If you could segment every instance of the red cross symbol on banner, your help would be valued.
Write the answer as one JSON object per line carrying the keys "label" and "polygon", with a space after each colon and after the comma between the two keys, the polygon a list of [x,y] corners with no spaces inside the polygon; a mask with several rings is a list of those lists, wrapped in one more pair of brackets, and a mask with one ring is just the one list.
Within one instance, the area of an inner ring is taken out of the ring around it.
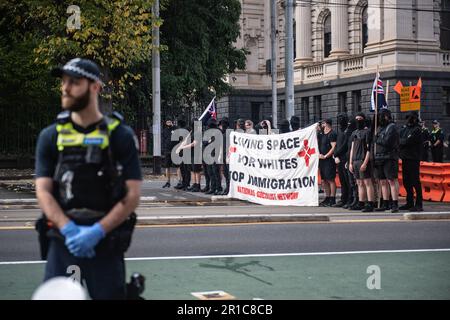
{"label": "red cross symbol on banner", "polygon": [[297,153],[299,157],[304,157],[306,166],[309,167],[309,161],[312,155],[316,153],[315,148],[310,148],[308,145],[308,140],[306,139],[303,141],[304,147],[301,151]]}

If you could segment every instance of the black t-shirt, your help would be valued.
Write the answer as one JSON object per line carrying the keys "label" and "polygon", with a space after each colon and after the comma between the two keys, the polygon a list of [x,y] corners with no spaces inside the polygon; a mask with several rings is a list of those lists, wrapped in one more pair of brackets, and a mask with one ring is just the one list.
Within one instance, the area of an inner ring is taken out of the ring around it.
{"label": "black t-shirt", "polygon": [[327,134],[323,133],[320,135],[319,144],[319,150],[320,154],[325,155],[330,151],[332,147],[331,144],[332,142],[336,142],[337,140],[337,135],[334,130],[329,131]]}
{"label": "black t-shirt", "polygon": [[[138,154],[138,144],[136,136],[130,127],[122,123],[112,131],[110,139],[111,149],[114,159],[122,165],[123,169],[122,173],[124,180],[142,180],[142,176],[140,162]],[[52,124],[41,131],[37,142],[35,168],[36,178],[43,177],[48,177],[52,178],[58,161],[57,138],[58,134],[56,130],[56,124]],[[89,133],[95,130],[98,124],[98,122],[85,128],[79,126],[73,123],[74,129],[81,133]]]}
{"label": "black t-shirt", "polygon": [[371,136],[370,130],[368,129],[365,129],[361,130],[355,130],[352,135],[353,149],[352,161],[359,160],[364,160],[367,152],[368,151],[370,150]]}

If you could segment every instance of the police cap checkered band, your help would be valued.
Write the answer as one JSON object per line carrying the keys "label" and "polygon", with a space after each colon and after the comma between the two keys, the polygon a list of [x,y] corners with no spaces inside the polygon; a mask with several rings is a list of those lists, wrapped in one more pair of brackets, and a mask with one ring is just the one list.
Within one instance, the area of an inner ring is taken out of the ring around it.
{"label": "police cap checkered band", "polygon": [[101,81],[100,76],[100,70],[96,63],[92,61],[87,59],[76,58],[71,60],[63,66],[56,68],[51,71],[54,76],[60,77],[64,74],[66,74],[73,77],[80,78],[84,77],[94,81]]}

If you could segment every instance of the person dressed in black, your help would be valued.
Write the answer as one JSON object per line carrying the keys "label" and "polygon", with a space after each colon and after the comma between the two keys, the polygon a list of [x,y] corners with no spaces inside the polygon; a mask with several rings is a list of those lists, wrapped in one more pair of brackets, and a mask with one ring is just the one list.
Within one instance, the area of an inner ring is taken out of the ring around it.
{"label": "person dressed in black", "polygon": [[171,153],[177,142],[171,140],[172,134],[175,128],[171,119],[167,119],[164,124],[162,132],[161,143],[161,150],[164,158],[163,161],[163,167],[165,168],[167,180],[166,184],[163,185],[163,188],[167,188],[171,186],[171,173],[170,169],[175,166],[172,161]]}
{"label": "person dressed in black", "polygon": [[359,201],[357,205],[351,207],[351,210],[362,210],[364,212],[374,212],[375,200],[374,188],[372,180],[372,166],[370,158],[371,158],[371,137],[372,135],[367,123],[365,114],[361,112],[355,115],[357,130],[354,130],[349,160],[349,170],[354,174],[358,187],[358,195]]}
{"label": "person dressed in black", "polygon": [[291,131],[290,128],[290,122],[287,120],[282,120],[280,123],[279,128],[279,132],[280,134],[284,133],[287,133]]}
{"label": "person dressed in black", "polygon": [[433,120],[432,125],[433,125],[433,129],[430,135],[431,151],[432,156],[432,160],[433,162],[442,163],[443,161],[444,138],[444,133],[440,126],[439,122],[437,120]]}
{"label": "person dressed in black", "polygon": [[200,192],[201,190],[200,179],[201,181],[202,161],[202,153],[198,154],[196,151],[196,146],[202,143],[201,139],[202,135],[202,122],[195,118],[194,118],[191,124],[190,131],[191,132],[186,142],[187,144],[180,148],[185,152],[190,152],[190,169],[192,174],[191,178],[193,182],[192,186],[188,187],[182,190],[193,192]]}
{"label": "person dressed in black", "polygon": [[300,118],[297,116],[292,116],[290,120],[290,123],[292,131],[296,131],[300,129]]}
{"label": "person dressed in black", "polygon": [[335,181],[336,173],[336,164],[333,158],[333,154],[336,147],[337,136],[332,127],[332,119],[327,119],[321,122],[322,135],[320,135],[319,146],[319,168],[321,176],[322,182],[326,197],[320,204],[320,206],[332,206],[336,204],[335,197],[336,199],[336,185]]}
{"label": "person dressed in black", "polygon": [[[181,177],[181,181],[173,188],[180,190],[187,190],[187,188],[189,188],[191,180],[191,166],[190,161],[188,161],[182,160],[179,167]],[[183,129],[190,130],[187,126],[187,122],[183,119],[179,119],[177,122],[178,128]],[[189,135],[188,131],[184,137],[180,137],[180,141],[178,142],[184,142],[184,144],[187,144],[189,139],[190,139],[190,135]],[[183,155],[183,151],[181,147],[180,146],[180,150],[179,155],[184,159]]]}
{"label": "person dressed in black", "polygon": [[[222,195],[223,191],[221,182],[220,169],[220,165],[217,160],[218,160],[219,154],[216,154],[214,149],[211,156],[213,163],[207,163],[206,165],[207,173],[209,177],[210,181],[210,190],[206,194],[218,195]],[[213,131],[212,135],[214,135],[214,131],[218,130],[218,125],[216,119],[209,119],[207,125],[207,130],[205,133],[209,131]],[[214,143],[216,137],[212,136],[206,143],[207,143],[205,147],[209,145]]]}
{"label": "person dressed in black", "polygon": [[222,195],[228,195],[230,186],[230,176],[228,158],[228,147],[229,135],[231,131],[232,130],[228,130],[229,128],[229,121],[227,117],[223,117],[219,122],[219,129],[220,129],[222,133],[223,141],[221,153],[222,157],[222,169],[223,175],[225,179],[226,186],[223,192],[222,191]]}
{"label": "person dressed in black", "polygon": [[132,129],[124,124],[120,115],[115,114],[111,117],[101,114],[97,99],[102,87],[99,67],[91,60],[75,58],[62,67],[52,70],[53,75],[61,77],[62,108],[65,111],[59,114],[56,122],[41,131],[38,139],[36,151],[36,196],[44,216],[35,223],[41,239],[42,258],[47,260],[45,271],[45,280],[60,276],[70,277],[73,271],[68,267],[77,265],[80,269],[81,283],[86,283],[89,294],[92,299],[126,299],[126,291],[124,253],[128,248],[136,219],[134,212],[139,202],[142,176],[138,154],[138,143]]}
{"label": "person dressed in black", "polygon": [[349,170],[349,163],[351,147],[353,139],[353,134],[356,129],[356,121],[353,116],[348,122],[348,126],[344,132],[344,134],[347,138],[347,143],[348,147],[346,155],[347,162],[346,162],[345,166],[349,184],[349,199],[347,203],[342,208],[349,209],[357,206],[359,202],[358,193],[358,188],[354,174]]}
{"label": "person dressed in black", "polygon": [[[399,208],[398,207],[398,171],[399,149],[399,134],[395,124],[392,119],[391,112],[387,109],[382,109],[379,114],[379,123],[380,125],[377,130],[374,148],[374,155],[375,175],[381,185],[382,196],[383,200],[381,206],[375,210],[378,211],[384,211],[390,208],[392,213],[398,212]],[[392,198],[392,206],[389,205],[390,198]]]}
{"label": "person dressed in black", "polygon": [[[420,179],[420,164],[423,141],[422,130],[418,123],[418,113],[414,111],[407,114],[407,123],[400,129],[400,138],[399,153],[402,160],[402,173],[403,183],[407,193],[406,200],[406,205],[400,206],[399,210],[423,211],[423,206],[422,189]],[[414,203],[414,192],[416,195],[416,199]]]}
{"label": "person dressed in black", "polygon": [[347,204],[349,200],[350,188],[347,170],[345,166],[348,160],[347,156],[348,150],[348,140],[351,133],[348,129],[348,117],[346,113],[340,113],[337,118],[339,129],[337,135],[336,147],[334,151],[334,159],[337,166],[339,178],[341,185],[341,198],[339,202],[334,205],[334,207],[342,207]]}

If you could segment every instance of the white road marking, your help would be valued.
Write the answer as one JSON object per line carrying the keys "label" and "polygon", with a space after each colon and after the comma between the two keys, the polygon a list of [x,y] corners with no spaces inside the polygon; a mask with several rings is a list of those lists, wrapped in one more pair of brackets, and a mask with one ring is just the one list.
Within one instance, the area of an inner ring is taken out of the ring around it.
{"label": "white road marking", "polygon": [[[262,254],[253,254],[231,255],[217,255],[195,256],[180,256],[158,257],[145,257],[125,258],[126,261],[135,261],[168,260],[178,260],[201,259],[224,258],[241,258],[264,257],[278,257],[301,256],[309,256],[332,255],[344,255],[367,254],[392,253],[410,253],[433,252],[450,252],[450,248],[444,248],[440,249],[422,249],[400,250],[385,250],[363,251],[353,251],[331,252],[316,252],[294,253],[284,253]],[[8,265],[31,264],[39,264],[46,263],[46,261],[38,260],[36,261],[18,261],[0,262],[0,265]]]}

